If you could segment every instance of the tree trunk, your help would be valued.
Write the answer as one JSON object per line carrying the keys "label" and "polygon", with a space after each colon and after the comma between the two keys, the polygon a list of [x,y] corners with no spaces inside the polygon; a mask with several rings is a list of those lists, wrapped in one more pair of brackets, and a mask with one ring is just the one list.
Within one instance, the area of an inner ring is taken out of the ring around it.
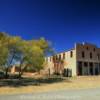
{"label": "tree trunk", "polygon": [[5,78],[8,78],[9,74],[8,76],[9,67],[11,64],[15,56],[15,52],[13,52],[13,55],[11,60],[6,69]]}
{"label": "tree trunk", "polygon": [[8,70],[10,69],[6,68],[5,78],[8,78]]}
{"label": "tree trunk", "polygon": [[28,66],[26,65],[22,70],[23,59],[20,64],[19,71],[19,79],[21,79],[22,74],[23,76],[23,70]]}
{"label": "tree trunk", "polygon": [[21,79],[22,73],[22,67],[23,59],[20,64],[19,71],[19,79]]}

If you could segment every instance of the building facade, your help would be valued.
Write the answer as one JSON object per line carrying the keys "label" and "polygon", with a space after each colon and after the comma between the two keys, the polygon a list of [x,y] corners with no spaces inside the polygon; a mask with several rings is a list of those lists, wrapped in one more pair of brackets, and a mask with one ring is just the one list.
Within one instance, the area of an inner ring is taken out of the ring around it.
{"label": "building facade", "polygon": [[68,74],[69,70],[71,72],[71,76],[75,76],[88,75],[99,75],[100,73],[100,48],[99,48],[95,45],[87,43],[81,43],[83,44],[77,43],[76,43],[73,49],[72,49],[68,51],[64,52],[48,57],[45,58],[46,65],[45,69],[46,67],[46,72],[47,70],[49,74],[53,74],[55,73],[62,74],[66,73],[64,74]]}

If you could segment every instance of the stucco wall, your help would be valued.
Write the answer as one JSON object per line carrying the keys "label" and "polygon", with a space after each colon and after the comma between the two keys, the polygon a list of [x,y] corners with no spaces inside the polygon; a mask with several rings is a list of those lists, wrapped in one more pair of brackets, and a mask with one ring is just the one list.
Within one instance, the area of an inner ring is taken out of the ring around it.
{"label": "stucco wall", "polygon": [[[71,50],[67,52],[66,51],[65,55],[66,53],[65,64],[64,68],[68,68],[72,70],[72,76],[76,76],[76,50],[74,49],[75,50]],[[73,56],[71,58],[70,55],[71,51],[73,52]]]}

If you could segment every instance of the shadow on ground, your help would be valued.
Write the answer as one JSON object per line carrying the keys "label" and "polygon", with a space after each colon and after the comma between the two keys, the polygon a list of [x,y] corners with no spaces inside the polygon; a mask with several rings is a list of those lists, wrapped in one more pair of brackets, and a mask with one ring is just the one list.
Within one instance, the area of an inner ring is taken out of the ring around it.
{"label": "shadow on ground", "polygon": [[37,86],[45,84],[49,84],[61,82],[65,81],[70,82],[69,79],[66,78],[66,79],[59,77],[54,78],[56,77],[50,77],[48,78],[39,78],[41,79],[28,78],[14,79],[6,79],[0,80],[0,87],[7,87],[5,86],[14,87],[18,87],[27,86],[31,86],[32,85]]}

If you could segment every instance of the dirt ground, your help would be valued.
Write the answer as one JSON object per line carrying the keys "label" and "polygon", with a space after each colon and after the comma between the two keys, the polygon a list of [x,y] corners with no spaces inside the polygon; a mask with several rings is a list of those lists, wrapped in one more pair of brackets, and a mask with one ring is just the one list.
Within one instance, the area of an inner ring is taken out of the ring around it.
{"label": "dirt ground", "polygon": [[65,81],[49,84],[44,84],[37,86],[34,85],[32,86],[33,85],[29,86],[15,87],[3,86],[5,87],[0,87],[0,95],[9,94],[13,94],[28,93],[34,93],[43,92],[54,91],[68,89],[81,89],[94,88],[98,88],[96,87],[100,88],[100,76],[87,76],[89,77],[85,76],[80,76],[82,77],[75,77],[67,79],[63,80]]}

